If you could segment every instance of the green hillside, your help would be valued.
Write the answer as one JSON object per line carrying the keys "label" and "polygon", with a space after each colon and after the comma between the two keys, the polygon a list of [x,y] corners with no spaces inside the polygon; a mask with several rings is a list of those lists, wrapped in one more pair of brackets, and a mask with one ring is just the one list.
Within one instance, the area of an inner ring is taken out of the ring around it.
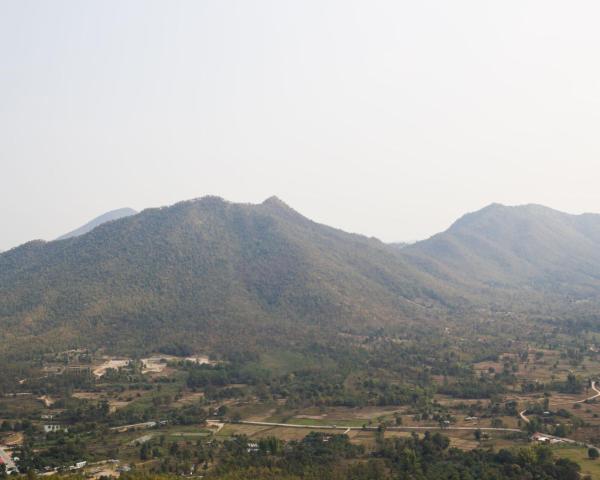
{"label": "green hillside", "polygon": [[81,236],[50,242],[34,241],[0,255],[0,338],[3,352],[85,346],[118,352],[184,349],[220,350],[259,344],[260,348],[285,348],[314,339],[334,338],[341,332],[365,333],[381,327],[406,329],[415,324],[439,325],[444,321],[482,320],[515,315],[574,318],[579,315],[597,318],[600,294],[600,215],[569,215],[539,206],[508,207],[494,205],[459,219],[447,232],[402,248],[314,223],[273,197],[258,205],[230,203],[215,197],[206,197],[108,222]]}
{"label": "green hillside", "polygon": [[115,349],[155,349],[166,345],[181,344],[209,348],[224,343],[252,343],[256,338],[273,345],[312,335],[320,336],[346,329],[417,321],[424,316],[432,319],[450,294],[409,265],[395,250],[376,240],[350,234],[311,222],[274,197],[258,205],[228,203],[220,198],[209,197],[177,204],[172,207],[146,210],[137,215],[107,223],[82,236],[54,242],[32,242],[0,255],[0,322],[5,349],[21,345],[43,349],[47,346],[103,346]]}
{"label": "green hillside", "polygon": [[513,299],[522,299],[526,298],[548,302],[562,309],[567,309],[584,304],[597,304],[600,290],[600,214],[571,215],[536,205],[529,205],[514,207],[493,204],[477,212],[466,215],[453,224],[448,230],[429,239],[407,247],[402,251],[413,265],[438,277],[443,278],[466,290],[479,292],[488,302],[509,296]]}

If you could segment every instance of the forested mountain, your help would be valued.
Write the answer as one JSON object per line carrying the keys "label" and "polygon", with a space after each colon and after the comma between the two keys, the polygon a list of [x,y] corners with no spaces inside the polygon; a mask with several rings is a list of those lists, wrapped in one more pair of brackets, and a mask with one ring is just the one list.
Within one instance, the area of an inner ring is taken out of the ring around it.
{"label": "forested mountain", "polygon": [[104,223],[137,214],[137,212],[130,208],[122,208],[111,211],[99,216],[82,226],[70,232],[59,237],[58,240],[79,236],[89,232],[98,226]]}
{"label": "forested mountain", "polygon": [[411,243],[405,242],[395,242],[388,244],[391,246],[398,249],[402,249],[410,245],[411,245]]}
{"label": "forested mountain", "polygon": [[513,297],[534,295],[552,301],[597,301],[600,293],[600,215],[593,214],[571,215],[538,205],[528,205],[512,207],[493,204],[481,210],[465,215],[444,232],[405,248],[401,251],[413,265],[436,276],[468,289],[495,295],[509,291]]}
{"label": "forested mountain", "polygon": [[5,340],[83,345],[107,345],[116,348],[156,348],[168,343],[185,342],[204,346],[259,338],[274,343],[315,332],[320,335],[346,328],[408,323],[423,317],[433,318],[446,302],[458,302],[452,291],[411,267],[395,249],[377,241],[314,223],[273,197],[258,205],[228,203],[220,198],[209,197],[177,204],[171,207],[146,210],[137,215],[103,224],[83,236],[50,242],[34,241],[0,255],[0,326]]}
{"label": "forested mountain", "polygon": [[208,349],[224,344],[262,342],[268,345],[289,345],[303,338],[325,338],[343,331],[360,331],[382,327],[405,327],[414,322],[435,322],[441,319],[461,321],[471,315],[492,315],[496,312],[542,312],[547,315],[568,310],[597,314],[600,289],[600,215],[569,215],[539,206],[506,207],[496,204],[461,218],[444,233],[402,248],[314,223],[274,197],[258,205],[230,203],[214,196],[143,212],[103,224],[84,235],[51,242],[34,241],[0,255],[0,336],[5,349],[19,348],[23,343],[36,350],[50,345],[110,347],[115,350],[140,349],[148,350],[176,344]]}

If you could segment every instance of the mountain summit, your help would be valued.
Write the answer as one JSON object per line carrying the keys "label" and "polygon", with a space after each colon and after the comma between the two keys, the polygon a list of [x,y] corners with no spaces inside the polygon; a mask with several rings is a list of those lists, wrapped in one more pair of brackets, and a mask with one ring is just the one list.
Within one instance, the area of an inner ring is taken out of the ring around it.
{"label": "mountain summit", "polygon": [[261,344],[263,348],[285,347],[307,338],[335,340],[340,332],[370,332],[381,327],[434,329],[443,321],[502,317],[506,313],[532,313],[554,317],[577,314],[578,310],[596,315],[600,310],[600,215],[570,215],[536,205],[509,207],[495,204],[458,219],[447,231],[403,248],[315,223],[273,196],[260,204],[236,204],[217,197],[206,197],[161,208],[147,209],[139,214],[103,223],[84,235],[51,242],[34,241],[0,255],[0,352],[24,347],[42,350],[48,345],[103,347],[118,351],[150,351],[166,346],[185,344],[206,350]]}
{"label": "mountain summit", "polygon": [[83,345],[146,348],[159,348],[163,343],[188,342],[207,348],[214,344],[243,338],[249,342],[260,339],[274,343],[302,337],[312,330],[325,334],[343,329],[406,323],[421,318],[425,309],[430,318],[443,295],[433,292],[434,288],[392,248],[376,240],[344,232],[310,221],[274,197],[258,205],[231,203],[217,197],[205,197],[164,208],[148,209],[134,216],[100,225],[86,235],[53,242],[31,242],[0,256],[0,324],[5,336],[10,332],[15,341],[53,337],[55,342]]}
{"label": "mountain summit", "polygon": [[539,205],[527,205],[511,207],[498,204],[493,204],[483,209],[466,215],[458,220],[446,231],[402,250],[414,263],[441,277],[453,278],[458,282],[519,291],[523,289],[553,295],[570,295],[580,299],[597,296],[600,291],[600,215],[593,214],[573,215],[561,212]]}

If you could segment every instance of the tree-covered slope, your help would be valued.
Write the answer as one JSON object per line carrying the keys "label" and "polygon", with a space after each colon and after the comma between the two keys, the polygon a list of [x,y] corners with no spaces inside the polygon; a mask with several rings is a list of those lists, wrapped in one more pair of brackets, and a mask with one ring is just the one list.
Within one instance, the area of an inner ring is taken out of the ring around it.
{"label": "tree-covered slope", "polygon": [[228,203],[219,198],[209,197],[164,208],[146,210],[139,214],[101,225],[85,235],[53,242],[32,242],[0,255],[0,327],[6,348],[28,341],[28,345],[83,345],[151,349],[166,344],[180,342],[209,348],[221,342],[259,339],[277,343],[314,331],[323,334],[345,328],[383,325],[417,319],[426,312],[428,319],[451,295],[406,263],[396,250],[376,240],[349,234],[309,221],[274,197],[258,205]]}
{"label": "tree-covered slope", "polygon": [[312,338],[332,338],[341,331],[363,331],[384,326],[407,327],[413,322],[476,319],[512,312],[548,316],[598,315],[600,303],[600,215],[569,215],[539,206],[508,207],[494,205],[459,219],[450,229],[429,239],[400,249],[363,236],[350,234],[310,221],[274,197],[258,205],[229,203],[219,198],[209,197],[144,212],[100,225],[85,235],[52,242],[34,241],[0,255],[0,349],[30,348],[36,350],[60,346],[103,346],[117,351],[150,350],[179,343],[209,350],[234,345],[288,346]]}
{"label": "tree-covered slope", "polygon": [[402,250],[412,264],[439,277],[470,288],[486,289],[493,294],[508,291],[523,294],[540,295],[555,300],[559,298],[596,300],[600,293],[600,214],[571,215],[536,205],[529,205],[514,207],[493,204],[477,212],[466,215],[457,221],[446,231]]}

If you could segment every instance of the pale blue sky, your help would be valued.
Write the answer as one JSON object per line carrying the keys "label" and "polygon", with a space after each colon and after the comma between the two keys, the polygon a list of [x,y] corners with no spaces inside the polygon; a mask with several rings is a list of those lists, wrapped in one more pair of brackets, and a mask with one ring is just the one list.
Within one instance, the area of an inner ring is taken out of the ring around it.
{"label": "pale blue sky", "polygon": [[127,206],[140,209],[213,193],[234,201],[258,202],[274,193],[312,219],[390,241],[425,237],[447,227],[457,216],[490,203],[540,203],[571,212],[600,211],[600,28],[600,3],[593,1],[540,1],[256,0],[170,1],[131,0],[0,0],[0,250],[34,238],[53,238],[108,210]]}

